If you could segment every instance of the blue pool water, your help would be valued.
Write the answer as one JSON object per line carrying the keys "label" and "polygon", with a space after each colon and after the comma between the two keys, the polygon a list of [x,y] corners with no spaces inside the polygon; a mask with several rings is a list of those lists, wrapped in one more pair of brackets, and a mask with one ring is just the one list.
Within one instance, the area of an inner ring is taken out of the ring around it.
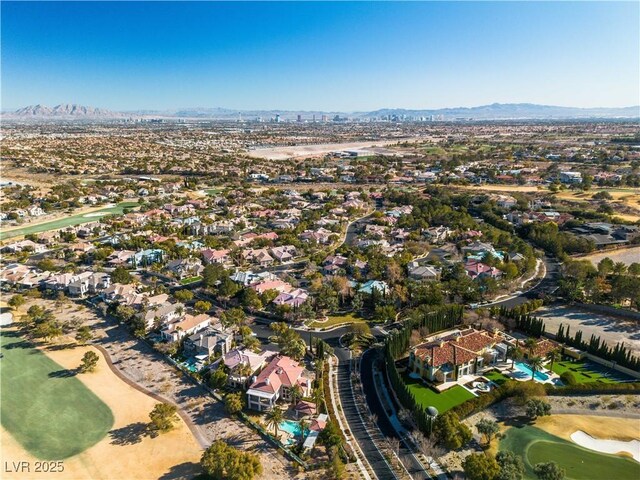
{"label": "blue pool water", "polygon": [[[515,368],[520,371],[527,374],[530,378],[533,373],[529,366],[525,363],[521,362],[515,362]],[[537,380],[541,382],[545,382],[549,379],[548,375],[542,372],[536,371],[534,375],[535,380]]]}
{"label": "blue pool water", "polygon": [[290,420],[285,420],[279,424],[279,429],[288,433],[295,436],[302,436],[302,431],[298,422]]}

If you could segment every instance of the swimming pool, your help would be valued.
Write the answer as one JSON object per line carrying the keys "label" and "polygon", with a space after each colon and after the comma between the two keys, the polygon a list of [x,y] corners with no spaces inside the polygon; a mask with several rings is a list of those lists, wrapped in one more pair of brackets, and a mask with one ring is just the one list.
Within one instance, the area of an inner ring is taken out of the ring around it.
{"label": "swimming pool", "polygon": [[300,426],[299,422],[294,421],[290,420],[283,420],[279,425],[279,429],[288,433],[294,436],[302,436],[302,430]]}
{"label": "swimming pool", "polygon": [[[533,372],[529,366],[525,363],[521,362],[515,362],[515,368],[520,371],[527,374],[530,378]],[[548,375],[540,371],[536,371],[534,375],[535,380],[540,382],[544,382],[550,379]]]}

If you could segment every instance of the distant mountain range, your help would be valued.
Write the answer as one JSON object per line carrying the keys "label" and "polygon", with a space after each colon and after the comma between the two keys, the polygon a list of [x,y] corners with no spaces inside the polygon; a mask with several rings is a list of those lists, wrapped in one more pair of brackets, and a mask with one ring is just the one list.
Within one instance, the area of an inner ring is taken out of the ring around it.
{"label": "distant mountain range", "polygon": [[121,113],[113,112],[109,110],[98,108],[73,104],[61,104],[54,107],[49,107],[45,105],[38,104],[19,109],[12,113],[6,114],[7,117],[14,117],[40,119],[57,118],[63,119],[66,118],[85,118],[89,119],[102,118],[119,118],[123,116]]}
{"label": "distant mountain range", "polygon": [[398,118],[434,118],[438,120],[455,120],[459,119],[472,120],[578,119],[593,118],[640,118],[640,106],[634,106],[618,108],[583,108],[552,106],[526,103],[512,104],[495,104],[467,108],[463,107],[436,109],[383,109],[367,112],[286,111],[280,110],[236,110],[224,108],[189,108],[170,110],[142,110],[123,112],[115,112],[104,109],[73,104],[61,104],[52,108],[44,105],[28,106],[15,111],[2,113],[5,118],[40,120],[72,119],[84,119],[151,118],[155,117],[166,118],[216,119],[223,120],[252,120],[258,118],[268,120],[279,115],[282,120],[295,120],[300,116],[302,120],[310,120],[315,117],[319,121],[324,116],[332,119],[337,115],[343,118],[378,119],[397,117]]}
{"label": "distant mountain range", "polygon": [[379,117],[393,115],[399,116],[403,115],[416,117],[427,116],[442,116],[446,119],[467,118],[481,120],[516,119],[525,119],[610,118],[635,118],[640,117],[640,106],[635,106],[619,108],[584,108],[553,106],[526,103],[510,104],[505,104],[493,103],[495,104],[467,108],[461,107],[430,110],[382,109],[366,113],[364,117]]}

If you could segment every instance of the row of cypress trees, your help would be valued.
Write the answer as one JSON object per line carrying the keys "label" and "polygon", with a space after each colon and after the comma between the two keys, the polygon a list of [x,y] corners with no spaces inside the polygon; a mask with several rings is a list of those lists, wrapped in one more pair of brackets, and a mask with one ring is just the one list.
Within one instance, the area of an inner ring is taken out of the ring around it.
{"label": "row of cypress trees", "polygon": [[560,324],[556,337],[557,341],[590,353],[605,360],[615,362],[619,365],[633,370],[640,371],[640,358],[633,355],[621,341],[612,348],[607,345],[599,336],[592,334],[588,342],[583,339],[583,333],[580,329],[572,336],[570,332],[570,326],[567,326],[566,331],[564,325]]}

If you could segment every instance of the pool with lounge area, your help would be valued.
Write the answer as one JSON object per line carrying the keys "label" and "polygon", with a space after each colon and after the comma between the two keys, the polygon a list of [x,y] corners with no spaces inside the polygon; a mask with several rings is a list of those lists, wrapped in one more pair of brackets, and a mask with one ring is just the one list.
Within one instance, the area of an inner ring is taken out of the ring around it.
{"label": "pool with lounge area", "polygon": [[534,373],[530,367],[526,363],[520,362],[515,362],[514,366],[516,370],[525,374],[530,378],[533,374],[535,380],[539,382],[543,383],[548,381],[550,377],[546,373],[538,371]]}
{"label": "pool with lounge area", "polygon": [[299,422],[292,420],[283,420],[279,425],[279,429],[289,434],[289,436],[284,443],[287,445],[292,445],[296,443],[298,439],[303,439],[309,432],[308,428],[303,432]]}

